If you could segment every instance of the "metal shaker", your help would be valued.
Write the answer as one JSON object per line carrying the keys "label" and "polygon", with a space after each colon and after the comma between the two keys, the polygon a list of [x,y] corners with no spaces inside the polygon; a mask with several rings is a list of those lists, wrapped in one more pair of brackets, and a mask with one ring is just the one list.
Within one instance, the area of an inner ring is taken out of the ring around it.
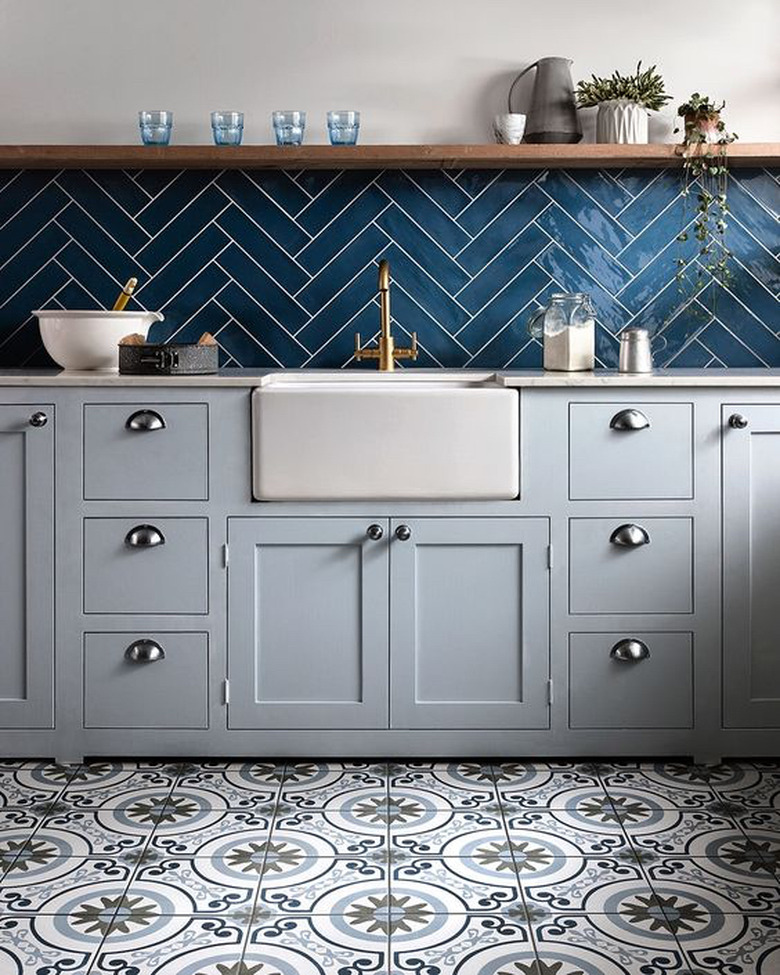
{"label": "metal shaker", "polygon": [[650,373],[653,369],[653,344],[658,342],[658,352],[667,346],[666,339],[662,336],[657,336],[652,340],[647,329],[638,327],[623,329],[619,337],[619,371],[625,373]]}

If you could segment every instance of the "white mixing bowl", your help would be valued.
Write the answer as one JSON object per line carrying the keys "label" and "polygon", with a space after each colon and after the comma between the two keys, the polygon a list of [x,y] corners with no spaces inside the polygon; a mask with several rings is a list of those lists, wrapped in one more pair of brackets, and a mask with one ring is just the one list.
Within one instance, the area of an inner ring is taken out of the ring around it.
{"label": "white mixing bowl", "polygon": [[160,312],[89,310],[85,311],[39,310],[34,312],[38,319],[41,336],[46,352],[65,370],[85,370],[118,371],[118,341],[129,334],[139,333],[146,337],[149,327],[155,322],[162,321],[164,317]]}

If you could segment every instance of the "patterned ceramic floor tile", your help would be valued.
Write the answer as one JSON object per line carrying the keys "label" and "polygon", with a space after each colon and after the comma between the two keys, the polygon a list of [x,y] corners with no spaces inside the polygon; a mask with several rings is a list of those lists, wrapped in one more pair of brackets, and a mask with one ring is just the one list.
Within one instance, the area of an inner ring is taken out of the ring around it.
{"label": "patterned ceramic floor tile", "polygon": [[505,847],[504,849],[485,849],[482,856],[478,849],[472,856],[439,858],[414,857],[407,862],[394,865],[391,876],[390,887],[391,892],[402,888],[408,882],[418,883],[439,891],[446,891],[460,902],[459,912],[466,914],[503,911],[513,905],[522,906],[523,902],[515,866]]}
{"label": "patterned ceramic floor tile", "polygon": [[112,898],[124,892],[135,865],[114,858],[48,857],[33,844],[23,852],[0,882],[0,913],[41,913],[52,914],[75,913],[83,897],[99,893]]}
{"label": "patterned ceramic floor tile", "polygon": [[200,804],[212,801],[218,807],[238,808],[253,807],[276,802],[282,784],[285,768],[284,764],[270,762],[230,763],[207,762],[183,768],[175,783],[171,795],[177,797],[182,794],[197,795]]}
{"label": "patterned ceramic floor tile", "polygon": [[406,975],[413,972],[467,975],[538,975],[538,969],[535,965],[536,955],[528,926],[508,919],[501,915],[452,915],[447,918],[434,915],[408,924],[406,929],[393,930],[390,937],[390,975]]}
{"label": "patterned ceramic floor tile", "polygon": [[167,890],[168,900],[164,908],[164,913],[185,915],[201,913],[211,915],[246,913],[252,908],[259,886],[262,862],[257,862],[250,854],[243,858],[222,859],[198,858],[165,858],[140,864],[127,889],[127,896],[131,898],[138,896],[151,897],[150,892],[161,894]]}
{"label": "patterned ceramic floor tile", "polygon": [[153,834],[150,847],[161,854],[171,856],[224,857],[236,842],[260,844],[267,841],[271,831],[271,817],[248,810],[230,810],[206,809],[190,819],[173,824],[161,823]]}
{"label": "patterned ceramic floor tile", "polygon": [[354,794],[364,791],[387,795],[387,765],[383,763],[359,762],[338,763],[295,763],[287,766],[280,799],[282,804],[295,808],[322,808],[326,806],[334,808],[341,804],[349,804]]}
{"label": "patterned ceramic floor tile", "polygon": [[631,884],[633,889],[642,890],[649,896],[651,889],[638,863],[631,858],[617,857],[548,858],[535,855],[535,851],[529,849],[526,863],[518,866],[519,875],[526,906],[556,912],[587,912],[598,909],[590,906],[595,903],[601,904],[605,887],[611,889],[620,884]]}
{"label": "patterned ceramic floor tile", "polygon": [[662,807],[677,808],[702,808],[717,802],[718,798],[702,770],[708,767],[682,763],[616,763],[600,774],[607,792],[612,796],[637,791],[654,797],[655,804]]}
{"label": "patterned ceramic floor tile", "polygon": [[708,924],[699,931],[680,936],[681,943],[692,972],[698,975],[775,975],[780,972],[780,919],[767,915],[731,915],[718,917],[714,916],[708,919]]}
{"label": "patterned ceramic floor tile", "polygon": [[[60,856],[115,856],[125,851],[145,846],[152,834],[155,824],[154,820],[147,822],[139,821],[121,814],[119,810],[108,809],[97,812],[78,809],[57,813],[48,817],[35,834],[35,841],[46,841],[55,846]],[[84,843],[87,848],[83,854]]]}
{"label": "patterned ceramic floor tile", "polygon": [[466,847],[475,848],[477,844],[499,842],[506,845],[507,837],[501,816],[492,816],[476,811],[449,811],[440,809],[427,811],[416,820],[401,824],[392,824],[390,830],[390,845],[392,850],[401,850],[416,855],[464,857]]}
{"label": "patterned ceramic floor tile", "polygon": [[93,930],[73,916],[61,915],[54,917],[46,915],[30,916],[21,915],[0,917],[0,974],[5,975],[33,975],[40,972],[53,973],[67,972],[73,975],[86,975],[104,936],[99,929]]}
{"label": "patterned ceramic floor tile", "polygon": [[334,903],[345,904],[350,910],[349,917],[332,912],[303,916],[286,915],[274,921],[262,923],[251,928],[243,960],[248,975],[265,975],[266,971],[274,975],[363,975],[386,975],[389,939],[387,932],[388,918],[401,917],[402,911],[393,912],[384,901],[381,891],[374,900],[359,894],[351,901],[349,897],[334,897]]}
{"label": "patterned ceramic floor tile", "polygon": [[729,764],[717,767],[720,775],[712,780],[713,789],[725,799],[741,803],[749,807],[770,808],[780,809],[780,769],[774,768],[761,770],[753,766],[742,765],[736,766]]}
{"label": "patterned ceramic floor tile", "polygon": [[153,793],[158,796],[168,796],[178,776],[178,766],[162,762],[95,762],[80,766],[74,773],[61,797],[64,802],[74,807],[89,808],[123,804],[129,801],[127,795],[141,792],[145,795]]}
{"label": "patterned ceramic floor tile", "polygon": [[167,915],[157,912],[160,905],[155,899],[129,900],[121,906],[110,926],[90,974],[111,973],[118,975],[224,975],[241,972],[240,965],[247,929],[246,924],[234,918],[223,917]]}
{"label": "patterned ceramic floor tile", "polygon": [[501,763],[493,767],[499,800],[506,805],[539,808],[548,808],[558,794],[577,788],[588,789],[604,792],[596,767],[590,764],[583,764],[571,762],[557,762],[553,763]]}
{"label": "patterned ceramic floor tile", "polygon": [[65,766],[54,763],[36,762],[28,762],[0,770],[0,807],[24,807],[37,806],[43,808],[60,796],[68,783],[77,770],[76,766]]}
{"label": "patterned ceramic floor tile", "polygon": [[[532,975],[587,975],[690,975],[682,950],[657,906],[651,902],[646,909],[641,906],[644,902],[637,898],[640,909],[629,913],[578,915],[556,915],[533,924],[533,932],[540,963],[540,969],[531,969]],[[508,975],[514,975],[510,966]]]}
{"label": "patterned ceramic floor tile", "polygon": [[526,810],[521,813],[506,811],[506,826],[509,837],[513,844],[530,843],[540,846],[556,857],[613,854],[630,848],[630,843],[620,823],[603,811],[594,806],[592,812],[587,808],[564,810]]}
{"label": "patterned ceramic floor tile", "polygon": [[352,856],[367,855],[387,849],[388,841],[386,823],[374,816],[373,811],[364,816],[359,813],[359,808],[351,809],[316,810],[298,811],[292,815],[281,815],[275,819],[271,838],[276,842],[290,842],[298,844],[310,856]]}
{"label": "patterned ceramic floor tile", "polygon": [[644,817],[635,821],[625,823],[625,830],[634,848],[638,850],[651,850],[662,855],[686,854],[694,856],[706,855],[706,850],[716,850],[723,844],[738,842],[744,837],[737,825],[728,818],[704,810],[664,809],[647,805]]}
{"label": "patterned ceramic floor tile", "polygon": [[670,857],[643,865],[653,889],[661,896],[663,891],[673,890],[689,894],[691,898],[702,897],[712,894],[720,898],[719,911],[723,913],[748,913],[757,914],[765,911],[780,916],[780,884],[777,877],[759,863],[735,863],[723,860]]}
{"label": "patterned ceramic floor tile", "polygon": [[476,808],[497,803],[493,765],[476,762],[431,763],[426,762],[392,763],[389,767],[389,784],[391,794],[398,792],[402,794],[419,791],[456,809]]}
{"label": "patterned ceramic floor tile", "polygon": [[373,890],[378,887],[389,889],[389,873],[387,865],[370,857],[341,858],[333,857],[308,857],[289,844],[276,845],[271,843],[263,867],[258,905],[275,913],[321,913],[326,909],[321,905],[329,903],[330,896],[336,889],[363,884]]}

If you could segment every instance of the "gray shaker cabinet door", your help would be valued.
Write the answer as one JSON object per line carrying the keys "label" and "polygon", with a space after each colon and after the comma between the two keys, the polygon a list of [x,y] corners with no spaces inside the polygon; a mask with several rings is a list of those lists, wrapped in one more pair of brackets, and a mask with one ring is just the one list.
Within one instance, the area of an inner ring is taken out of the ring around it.
{"label": "gray shaker cabinet door", "polygon": [[[723,408],[723,528],[724,562],[723,596],[724,650],[724,726],[731,728],[780,728],[780,410],[779,406],[736,406]],[[747,420],[748,425],[742,429],[729,426],[729,417],[735,414]]]}
{"label": "gray shaker cabinet door", "polygon": [[[233,729],[311,729],[386,728],[388,723],[388,541],[387,520],[364,518],[281,518],[234,518],[229,520],[229,674],[230,682],[229,727]],[[373,541],[366,533],[372,522],[381,526],[382,538]]]}
{"label": "gray shaker cabinet door", "polygon": [[[0,613],[0,728],[49,728],[53,726],[53,580],[54,418],[52,406],[22,405],[0,405]],[[30,416],[37,413],[46,414],[47,422],[42,426],[31,426]]]}
{"label": "gray shaker cabinet door", "polygon": [[392,521],[391,540],[391,723],[393,728],[489,729],[496,728],[546,728],[549,722],[547,683],[549,675],[548,526],[546,519],[484,518],[424,518]]}

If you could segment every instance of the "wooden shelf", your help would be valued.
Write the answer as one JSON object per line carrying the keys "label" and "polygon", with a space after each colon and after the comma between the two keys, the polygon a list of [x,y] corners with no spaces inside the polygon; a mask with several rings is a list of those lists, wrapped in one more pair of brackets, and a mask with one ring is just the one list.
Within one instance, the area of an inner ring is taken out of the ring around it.
{"label": "wooden shelf", "polygon": [[[680,165],[681,146],[668,144],[630,145],[589,144],[569,145],[360,145],[353,147],[333,147],[325,145],[282,147],[267,145],[247,145],[239,147],[219,147],[199,145],[177,145],[158,147],[106,145],[88,146],[82,145],[0,146],[0,169],[218,169],[231,168],[342,169],[489,168],[653,168]],[[780,143],[736,143],[727,149],[732,166],[780,166]]]}

